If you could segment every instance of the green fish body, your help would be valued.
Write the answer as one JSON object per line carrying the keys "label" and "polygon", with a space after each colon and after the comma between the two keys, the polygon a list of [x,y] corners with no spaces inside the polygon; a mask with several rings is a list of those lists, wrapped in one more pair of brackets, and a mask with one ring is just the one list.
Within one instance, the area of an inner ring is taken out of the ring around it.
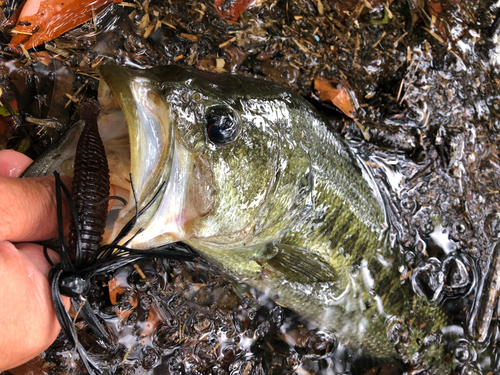
{"label": "green fish body", "polygon": [[[439,337],[432,347],[433,334],[446,325],[446,317],[439,308],[412,295],[408,281],[401,283],[396,258],[384,239],[388,224],[383,200],[369,171],[339,136],[327,129],[323,119],[308,102],[293,91],[273,83],[241,76],[212,74],[181,66],[168,66],[147,70],[138,70],[106,65],[99,68],[102,80],[99,99],[103,108],[99,125],[117,114],[128,126],[129,138],[120,130],[115,132],[119,136],[103,137],[114,183],[128,190],[128,172],[132,174],[140,206],[145,206],[166,182],[158,200],[142,216],[136,226],[144,230],[131,241],[130,247],[149,248],[175,241],[185,241],[204,257],[238,280],[265,292],[278,302],[294,310],[319,327],[334,331],[343,342],[355,345],[374,357],[385,358],[400,357],[414,363],[440,354]],[[109,234],[114,237],[135,212],[135,202],[129,200]],[[448,368],[449,361],[437,366]]]}

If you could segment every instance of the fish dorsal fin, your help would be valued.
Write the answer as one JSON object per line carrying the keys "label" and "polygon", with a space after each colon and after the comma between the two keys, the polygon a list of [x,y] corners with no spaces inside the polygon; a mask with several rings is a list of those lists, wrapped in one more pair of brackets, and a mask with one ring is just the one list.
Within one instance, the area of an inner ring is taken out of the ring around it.
{"label": "fish dorsal fin", "polygon": [[335,282],[338,278],[336,272],[325,260],[314,253],[306,249],[290,245],[280,243],[276,243],[268,246],[264,254],[260,257],[254,260],[269,272],[271,277],[276,276],[280,273],[280,277],[290,282],[296,282],[306,284],[311,284],[321,282]]}

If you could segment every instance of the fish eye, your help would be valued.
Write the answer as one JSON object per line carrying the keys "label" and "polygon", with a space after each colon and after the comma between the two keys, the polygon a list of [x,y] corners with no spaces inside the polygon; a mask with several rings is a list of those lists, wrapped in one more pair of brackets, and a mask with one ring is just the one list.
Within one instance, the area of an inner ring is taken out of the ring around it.
{"label": "fish eye", "polygon": [[239,126],[238,119],[234,112],[227,108],[222,106],[218,106],[216,107],[211,107],[207,112],[205,117],[206,123],[205,123],[207,135],[211,142],[217,145],[225,145],[235,140],[238,134]]}

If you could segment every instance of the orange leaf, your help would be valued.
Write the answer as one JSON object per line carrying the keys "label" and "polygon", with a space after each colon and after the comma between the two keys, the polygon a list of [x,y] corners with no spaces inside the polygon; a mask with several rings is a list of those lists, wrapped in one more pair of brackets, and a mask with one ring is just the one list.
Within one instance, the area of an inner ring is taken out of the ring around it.
{"label": "orange leaf", "polygon": [[145,337],[149,337],[155,332],[156,328],[161,321],[159,317],[155,307],[151,305],[147,322],[141,334],[141,336]]}
{"label": "orange leaf", "polygon": [[335,89],[333,86],[333,82],[322,77],[317,77],[314,81],[314,88],[318,96],[322,101],[331,103],[341,110],[345,115],[351,118],[355,118],[354,108],[354,104],[350,94],[346,87],[341,84],[337,84]]}
{"label": "orange leaf", "polygon": [[237,0],[231,3],[227,10],[224,6],[224,3],[231,1],[229,0],[215,0],[214,3],[215,6],[218,11],[220,17],[232,20],[232,21],[236,21],[245,10],[255,3],[255,0]]}
{"label": "orange leaf", "polygon": [[8,20],[5,21],[3,25],[5,27],[13,27],[15,26],[17,22],[21,12],[26,2],[26,0],[22,0],[24,1],[17,7],[15,11]]}
{"label": "orange leaf", "polygon": [[8,100],[9,104],[13,110],[17,112],[18,110],[18,104],[16,99]]}
{"label": "orange leaf", "polygon": [[108,284],[109,294],[110,300],[113,305],[118,305],[117,296],[123,294],[124,292],[122,288],[117,284],[117,280],[114,278],[110,280],[109,280]]}
{"label": "orange leaf", "polygon": [[449,6],[447,6],[443,7],[443,4],[441,2],[432,0],[427,0],[427,4],[429,9],[430,14],[436,16],[443,12],[444,10],[449,8]]}
{"label": "orange leaf", "polygon": [[123,322],[133,313],[133,309],[128,309],[130,310],[124,310],[116,311],[116,313],[121,322]]}
{"label": "orange leaf", "polygon": [[[108,285],[110,300],[113,305],[118,305],[118,295],[124,294],[125,292],[124,288],[128,290],[128,284],[119,278],[115,277],[108,282]],[[128,301],[131,305],[131,308],[127,310],[122,310],[116,311],[116,313],[122,323],[124,321],[131,315],[138,304],[137,298],[135,295],[131,295]]]}
{"label": "orange leaf", "polygon": [[96,15],[103,11],[109,4],[121,2],[123,0],[26,0],[26,1],[12,31],[13,36],[8,48],[14,52],[21,53],[20,44],[23,44],[27,50],[42,44],[51,40],[74,28],[79,25],[92,19],[92,9]]}
{"label": "orange leaf", "polygon": [[[48,51],[42,51],[38,52],[35,52],[31,54],[31,57],[34,58],[40,62],[44,65],[47,66],[51,63],[52,59],[52,57]],[[61,58],[58,56],[54,57],[57,58]]]}

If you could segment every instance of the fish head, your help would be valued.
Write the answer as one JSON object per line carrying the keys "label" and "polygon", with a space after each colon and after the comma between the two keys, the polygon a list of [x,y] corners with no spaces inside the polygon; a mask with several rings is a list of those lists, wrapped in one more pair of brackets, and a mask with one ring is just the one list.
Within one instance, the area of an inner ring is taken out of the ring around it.
{"label": "fish head", "polygon": [[[272,83],[238,76],[213,74],[179,66],[167,66],[145,71],[106,65],[100,68],[101,80],[100,99],[104,117],[108,108],[116,109],[118,103],[128,126],[130,145],[130,169],[139,211],[148,205],[137,221],[134,232],[143,230],[132,239],[130,246],[138,248],[150,248],[176,241],[188,241],[192,245],[219,251],[249,248],[274,241],[291,225],[310,203],[312,178],[309,141],[296,123],[303,102],[294,100],[292,93]],[[136,202],[131,193],[128,205],[121,210],[111,236],[116,236],[120,230],[136,213]],[[127,181],[127,176],[122,172],[121,181]],[[113,153],[112,147],[107,147],[108,155]],[[110,165],[110,170],[121,170]]]}

